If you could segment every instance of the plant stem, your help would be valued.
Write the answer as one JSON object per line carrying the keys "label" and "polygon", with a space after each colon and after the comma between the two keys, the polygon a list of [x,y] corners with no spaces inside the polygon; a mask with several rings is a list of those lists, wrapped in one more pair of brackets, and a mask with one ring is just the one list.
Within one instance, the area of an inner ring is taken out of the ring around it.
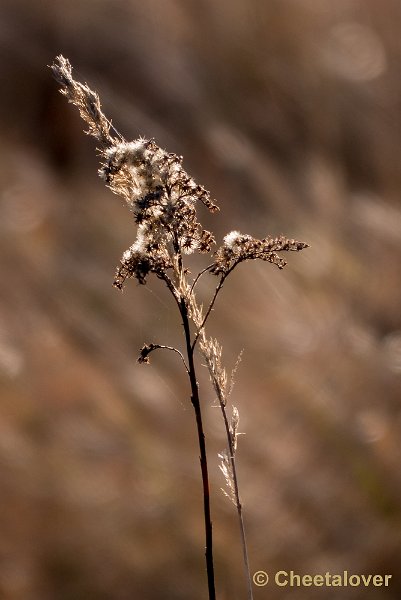
{"label": "plant stem", "polygon": [[228,443],[229,457],[231,465],[232,477],[234,486],[235,501],[239,522],[242,549],[248,595],[248,600],[253,600],[253,595],[252,584],[246,538],[244,521],[243,516],[242,505],[239,494],[239,490],[236,467],[235,454],[235,450],[225,407],[225,406],[219,397],[220,405],[225,426]]}
{"label": "plant stem", "polygon": [[198,386],[194,362],[194,350],[191,343],[191,337],[187,304],[185,299],[181,297],[180,307],[180,311],[183,321],[188,361],[189,375],[191,390],[191,402],[194,408],[195,412],[198,435],[200,454],[200,461],[203,489],[205,532],[205,540],[206,538],[205,553],[209,596],[209,600],[215,600],[216,596],[215,591],[213,553],[212,524],[210,510],[210,500],[208,470],[207,462],[205,436],[203,426]]}
{"label": "plant stem", "polygon": [[[214,306],[216,300],[218,295],[221,290],[226,279],[238,264],[239,261],[235,261],[228,271],[222,275],[220,280],[216,288],[205,315],[201,324],[198,328],[196,333],[194,339],[192,346],[193,351],[195,347],[200,334],[208,319]],[[206,268],[209,269],[210,267]]]}

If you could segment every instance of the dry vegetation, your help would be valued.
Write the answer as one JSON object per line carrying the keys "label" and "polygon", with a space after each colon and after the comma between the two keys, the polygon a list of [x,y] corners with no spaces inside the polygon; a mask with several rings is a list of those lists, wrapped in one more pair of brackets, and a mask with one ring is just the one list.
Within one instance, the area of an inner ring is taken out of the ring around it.
{"label": "dry vegetation", "polygon": [[[3,0],[0,36],[2,92],[1,96],[0,237],[2,279],[0,333],[0,596],[10,600],[52,600],[199,599],[204,597],[203,559],[198,550],[203,537],[193,420],[174,356],[155,355],[151,371],[134,363],[143,339],[180,345],[177,321],[160,285],[151,292],[131,284],[121,297],[110,285],[116,260],[131,242],[133,227],[123,206],[100,184],[90,141],[82,138],[80,120],[60,97],[46,67],[62,51],[102,95],[104,108],[127,138],[155,137],[160,145],[185,156],[189,171],[217,197],[223,211],[212,222],[219,244],[227,230],[239,228],[262,238],[266,232],[287,231],[313,246],[282,273],[257,263],[239,269],[225,287],[211,322],[231,361],[245,348],[233,396],[241,412],[240,471],[252,567],[271,571],[288,567],[301,572],[350,571],[395,574],[390,589],[341,590],[341,598],[399,598],[400,537],[401,213],[401,83],[400,6],[395,0],[283,1],[118,2],[102,0],[61,4]],[[224,484],[216,457],[225,440],[211,392],[204,413],[210,436],[211,463],[218,585],[222,600],[244,598],[234,512],[218,489]],[[321,590],[296,590],[298,599],[322,598]],[[268,587],[269,599],[284,597],[279,589]],[[256,590],[255,598],[267,598],[267,590]]]}

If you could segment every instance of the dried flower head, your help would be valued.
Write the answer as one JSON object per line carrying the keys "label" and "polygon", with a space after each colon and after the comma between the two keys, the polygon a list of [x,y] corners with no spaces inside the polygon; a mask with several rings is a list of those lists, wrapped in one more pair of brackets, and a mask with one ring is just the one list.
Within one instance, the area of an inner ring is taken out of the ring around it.
{"label": "dried flower head", "polygon": [[214,239],[211,233],[203,229],[196,216],[196,203],[200,200],[212,213],[219,209],[211,200],[210,193],[202,186],[198,185],[182,166],[182,157],[161,149],[155,142],[141,137],[131,143],[110,135],[111,124],[102,112],[98,95],[87,86],[73,80],[72,68],[68,60],[59,55],[52,67],[55,78],[62,86],[61,92],[79,109],[81,116],[89,125],[88,133],[96,138],[101,144],[99,151],[103,160],[99,174],[113,192],[123,197],[134,213],[138,228],[137,238],[134,244],[124,253],[113,284],[121,289],[126,279],[135,276],[140,283],[145,283],[148,273],[152,272],[163,278],[167,270],[173,268],[173,257],[180,253],[188,254],[197,251],[204,253],[210,252]]}
{"label": "dried flower head", "polygon": [[98,94],[90,89],[87,84],[82,84],[74,80],[72,76],[72,68],[70,62],[61,55],[56,57],[56,61],[51,67],[54,77],[61,86],[60,92],[67,97],[68,101],[78,107],[82,119],[88,124],[89,128],[86,133],[95,137],[103,148],[113,145],[118,140],[110,135],[111,124],[102,112]]}
{"label": "dried flower head", "polygon": [[[210,193],[202,186],[197,184],[182,166],[182,157],[165,151],[156,144],[154,140],[141,137],[129,143],[119,134],[111,136],[112,124],[103,113],[98,95],[86,85],[74,80],[70,63],[62,56],[58,56],[51,68],[56,79],[61,86],[61,91],[79,110],[81,116],[89,126],[87,133],[95,137],[100,145],[99,151],[102,161],[99,174],[111,190],[122,197],[133,211],[138,228],[136,241],[123,255],[116,273],[114,285],[121,290],[127,278],[135,277],[139,283],[144,284],[149,273],[166,280],[168,271],[173,268],[176,281],[181,277],[179,265],[183,254],[190,254],[194,252],[209,253],[215,241],[212,233],[203,229],[197,218],[196,205],[198,200],[212,212],[219,210],[210,197]],[[214,255],[214,262],[209,269],[211,273],[225,277],[237,264],[246,260],[259,258],[283,268],[287,262],[277,252],[304,249],[308,245],[282,236],[274,238],[268,237],[261,240],[234,231],[225,236],[223,244]]]}
{"label": "dried flower head", "polygon": [[140,283],[145,283],[148,272],[153,272],[160,277],[174,266],[174,257],[182,253],[189,254],[196,250],[203,253],[209,252],[214,241],[213,235],[208,231],[204,230],[197,219],[196,204],[199,200],[212,212],[218,209],[210,199],[210,194],[201,186],[197,185],[182,167],[182,157],[167,152],[158,147],[153,140],[141,139],[136,142],[120,144],[109,149],[105,154],[106,160],[100,172],[112,191],[122,196],[134,212],[138,228],[137,239],[133,246],[124,254],[114,284],[121,289],[126,278],[134,275]]}
{"label": "dried flower head", "polygon": [[215,260],[210,270],[214,275],[226,274],[232,270],[236,265],[246,260],[259,259],[275,264],[280,270],[288,263],[277,253],[284,251],[299,251],[308,247],[308,244],[291,239],[289,239],[282,235],[274,238],[269,236],[261,240],[252,237],[246,234],[242,234],[237,231],[233,231],[225,236],[223,245],[217,250],[214,256]]}

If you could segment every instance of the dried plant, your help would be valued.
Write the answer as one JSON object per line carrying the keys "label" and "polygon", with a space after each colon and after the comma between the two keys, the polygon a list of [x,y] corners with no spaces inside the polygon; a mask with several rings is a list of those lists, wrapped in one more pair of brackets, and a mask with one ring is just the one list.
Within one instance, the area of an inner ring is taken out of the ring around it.
{"label": "dried plant", "polygon": [[[223,243],[212,255],[210,263],[193,278],[185,265],[185,255],[197,252],[209,255],[215,242],[213,234],[203,228],[198,219],[196,209],[200,201],[211,213],[218,210],[206,189],[195,182],[182,166],[182,157],[162,149],[152,140],[141,138],[128,143],[115,129],[102,111],[98,95],[86,85],[73,80],[71,64],[62,56],[58,56],[51,68],[63,94],[78,108],[81,116],[88,125],[87,133],[96,139],[101,162],[100,175],[112,192],[121,196],[132,210],[137,226],[136,239],[132,246],[123,253],[113,284],[122,290],[127,279],[133,277],[141,284],[146,284],[151,273],[164,281],[176,304],[182,319],[186,346],[183,352],[176,348],[160,344],[146,344],[142,348],[138,359],[139,363],[147,363],[152,352],[158,349],[165,349],[178,353],[183,363],[190,382],[192,404],[196,417],[203,489],[206,548],[205,552],[209,595],[210,600],[215,598],[212,529],[208,469],[205,438],[194,356],[198,341],[220,406],[227,438],[227,449],[221,453],[221,467],[226,483],[226,493],[237,509],[240,525],[242,546],[248,587],[248,596],[252,599],[252,591],[245,533],[235,460],[237,445],[239,417],[238,408],[232,407],[231,419],[227,414],[227,405],[233,382],[233,374],[228,378],[222,360],[222,349],[220,343],[206,335],[205,326],[225,280],[237,265],[247,260],[259,259],[272,263],[282,270],[286,262],[279,253],[286,251],[298,251],[306,248],[307,244],[283,236],[260,239],[234,231],[225,236]],[[207,273],[217,278],[216,288],[205,309],[197,302],[196,289],[199,279]]]}

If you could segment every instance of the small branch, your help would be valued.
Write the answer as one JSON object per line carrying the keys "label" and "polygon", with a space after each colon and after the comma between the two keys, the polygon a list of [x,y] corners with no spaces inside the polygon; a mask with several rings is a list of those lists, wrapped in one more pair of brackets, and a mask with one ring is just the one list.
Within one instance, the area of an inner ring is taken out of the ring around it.
{"label": "small branch", "polygon": [[213,265],[214,264],[211,264],[206,267],[198,273],[193,282],[190,289],[190,294],[192,293],[198,281],[203,274],[209,270],[210,270]]}
{"label": "small branch", "polygon": [[211,301],[201,324],[198,328],[197,332],[196,332],[192,346],[192,350],[194,350],[201,331],[205,325],[208,318],[213,308],[218,295],[222,288],[225,280],[237,265],[240,261],[235,262],[227,272],[223,274],[211,300]]}
{"label": "small branch", "polygon": [[218,294],[220,291],[223,285],[225,279],[225,275],[223,275],[215,291],[212,299],[200,326],[199,326],[194,338],[194,340],[192,344],[192,351],[194,350],[201,331],[205,325],[206,322],[212,310]]}
{"label": "small branch", "polygon": [[169,346],[157,344],[149,344],[145,345],[141,348],[140,355],[137,362],[142,363],[149,363],[148,357],[152,351],[159,349],[164,349],[172,351],[179,355],[183,363],[187,373],[189,376],[189,369],[186,363],[183,355],[177,348]]}

